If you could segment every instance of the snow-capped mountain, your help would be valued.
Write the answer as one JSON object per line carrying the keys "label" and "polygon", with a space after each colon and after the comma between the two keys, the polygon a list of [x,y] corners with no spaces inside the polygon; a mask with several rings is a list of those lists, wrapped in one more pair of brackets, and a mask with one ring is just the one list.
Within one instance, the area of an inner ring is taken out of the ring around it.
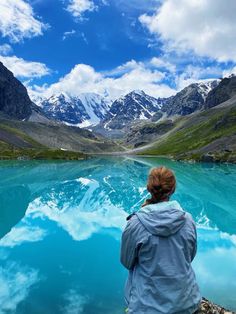
{"label": "snow-capped mountain", "polygon": [[76,97],[63,93],[57,95],[53,95],[47,99],[41,100],[38,104],[49,119],[60,121],[68,125],[83,127],[92,127],[99,126],[95,129],[112,130],[121,130],[128,126],[133,122],[137,120],[148,120],[157,121],[164,116],[187,115],[199,110],[203,110],[205,105],[208,94],[218,85],[219,80],[207,81],[206,82],[194,83],[188,86],[173,96],[166,98],[155,98],[146,94],[145,91],[135,90],[116,100],[112,103],[108,97],[104,97],[94,93],[83,93]]}
{"label": "snow-capped mountain", "polygon": [[173,96],[166,98],[155,98],[146,94],[144,91],[134,91],[117,100],[111,105],[110,109],[103,122],[103,128],[109,130],[119,130],[125,127],[129,127],[130,123],[136,120],[140,120],[149,119],[153,121],[157,121],[164,116],[187,115],[199,110],[204,109],[204,106],[208,93],[218,85],[219,80],[209,80],[209,81],[191,84]]}
{"label": "snow-capped mountain", "polygon": [[76,126],[81,127],[87,127],[97,125],[100,121],[104,119],[111,105],[111,101],[106,98],[94,93],[84,93],[77,96],[71,96],[65,93],[62,93],[57,95],[52,95],[50,98],[42,100],[38,105],[41,107],[48,118],[63,122],[68,125]]}
{"label": "snow-capped mountain", "polygon": [[120,98],[113,102],[111,106],[108,114],[103,122],[104,124],[104,128],[109,129],[121,129],[124,127],[130,122],[138,119],[142,120],[146,119],[150,119],[156,112],[162,108],[163,103],[163,99],[159,98],[159,99],[153,97],[146,94],[144,91],[135,90]]}

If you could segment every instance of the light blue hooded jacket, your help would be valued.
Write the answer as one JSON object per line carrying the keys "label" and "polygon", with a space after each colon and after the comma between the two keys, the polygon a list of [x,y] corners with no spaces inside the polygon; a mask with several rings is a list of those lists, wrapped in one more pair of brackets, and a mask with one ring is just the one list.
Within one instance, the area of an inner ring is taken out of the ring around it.
{"label": "light blue hooded jacket", "polygon": [[198,308],[201,298],[199,290],[191,263],[195,256],[196,252],[196,227],[191,215],[183,210],[177,201],[168,201],[164,202],[145,206],[133,215],[128,222],[126,227],[122,235],[121,254],[121,262],[129,271],[129,276],[126,283],[125,294],[125,300],[127,304],[129,314],[178,314],[193,314]]}

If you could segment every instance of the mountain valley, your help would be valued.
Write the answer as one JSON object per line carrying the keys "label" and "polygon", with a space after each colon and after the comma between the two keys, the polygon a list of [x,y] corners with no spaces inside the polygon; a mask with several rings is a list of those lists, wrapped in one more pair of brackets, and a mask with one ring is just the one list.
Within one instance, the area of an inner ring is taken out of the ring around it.
{"label": "mountain valley", "polygon": [[127,154],[166,155],[178,159],[213,161],[223,161],[236,162],[236,76],[216,80],[194,83],[186,87],[175,95],[167,98],[156,98],[148,95],[143,91],[135,90],[113,101],[106,97],[93,93],[84,93],[73,96],[63,92],[58,95],[52,95],[48,98],[42,98],[36,104],[30,100],[26,89],[1,62],[0,65],[0,147],[1,155],[9,156],[9,151],[36,150],[57,150],[61,152],[73,152],[89,154]]}

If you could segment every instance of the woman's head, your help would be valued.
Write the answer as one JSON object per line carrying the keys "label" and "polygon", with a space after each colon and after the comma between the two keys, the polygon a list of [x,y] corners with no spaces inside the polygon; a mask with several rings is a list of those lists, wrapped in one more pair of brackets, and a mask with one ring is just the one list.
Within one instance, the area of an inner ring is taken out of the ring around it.
{"label": "woman's head", "polygon": [[151,198],[147,200],[144,206],[148,204],[152,204],[167,200],[168,200],[170,196],[174,193],[176,186],[176,179],[174,173],[169,169],[163,166],[159,167],[158,167],[151,169],[151,170],[148,177],[147,189],[151,195]]}

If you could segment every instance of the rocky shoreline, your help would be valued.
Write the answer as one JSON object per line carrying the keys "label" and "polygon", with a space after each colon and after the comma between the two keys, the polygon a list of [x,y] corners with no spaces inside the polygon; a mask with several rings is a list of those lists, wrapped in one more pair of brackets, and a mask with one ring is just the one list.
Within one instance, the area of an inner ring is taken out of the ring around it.
{"label": "rocky shoreline", "polygon": [[204,298],[203,297],[200,308],[196,313],[197,314],[235,314],[236,312],[229,311],[225,309],[224,308],[217,305]]}

